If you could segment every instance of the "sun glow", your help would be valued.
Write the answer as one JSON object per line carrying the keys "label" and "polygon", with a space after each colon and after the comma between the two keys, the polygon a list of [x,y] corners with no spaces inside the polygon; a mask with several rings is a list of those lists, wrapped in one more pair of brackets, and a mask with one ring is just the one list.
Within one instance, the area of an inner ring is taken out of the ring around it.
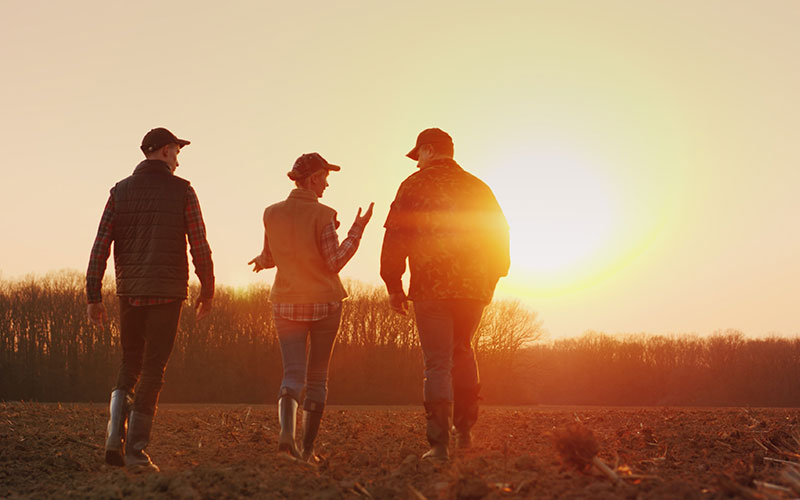
{"label": "sun glow", "polygon": [[510,224],[512,269],[509,277],[512,287],[524,289],[528,293],[560,293],[585,286],[607,271],[619,257],[614,255],[614,236],[619,230],[619,217],[614,188],[601,164],[589,161],[572,152],[552,150],[529,150],[512,155],[499,165],[504,165],[487,176],[487,180],[495,192]]}

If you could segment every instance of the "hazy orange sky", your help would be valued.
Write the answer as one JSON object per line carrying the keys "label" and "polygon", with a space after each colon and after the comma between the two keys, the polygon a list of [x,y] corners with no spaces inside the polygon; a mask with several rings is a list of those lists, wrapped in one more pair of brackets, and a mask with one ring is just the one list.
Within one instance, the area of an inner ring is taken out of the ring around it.
{"label": "hazy orange sky", "polygon": [[356,255],[341,276],[377,284],[382,224],[399,183],[416,168],[405,156],[420,130],[436,125],[454,136],[457,162],[492,186],[511,224],[512,270],[499,286],[498,297],[517,297],[539,314],[552,338],[576,335],[588,329],[610,332],[699,333],[734,327],[752,335],[799,333],[800,235],[795,218],[800,212],[800,99],[800,2],[661,1],[387,2],[56,2],[7,0],[0,4],[0,80],[2,168],[0,276],[6,280],[61,269],[84,270],[109,188],[140,162],[139,140],[151,127],[164,126],[193,143],[182,151],[177,174],[192,181],[202,204],[219,283],[237,286],[272,280],[272,272],[253,274],[245,263],[261,250],[263,207],[284,198],[293,185],[285,175],[298,155],[315,150],[344,169],[332,175],[323,202],[338,210],[343,238],[359,206],[375,201],[375,216]]}

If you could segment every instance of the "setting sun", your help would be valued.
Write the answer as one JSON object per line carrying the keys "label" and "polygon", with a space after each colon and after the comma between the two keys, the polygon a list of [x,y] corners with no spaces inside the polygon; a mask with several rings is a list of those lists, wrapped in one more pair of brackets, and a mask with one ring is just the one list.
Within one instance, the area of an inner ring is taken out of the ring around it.
{"label": "setting sun", "polygon": [[615,249],[612,241],[620,223],[615,195],[603,165],[566,150],[531,149],[517,152],[500,163],[509,166],[488,179],[504,210],[511,229],[512,268],[515,276],[522,277],[529,292],[544,293],[584,286],[595,275],[601,273],[614,264]]}

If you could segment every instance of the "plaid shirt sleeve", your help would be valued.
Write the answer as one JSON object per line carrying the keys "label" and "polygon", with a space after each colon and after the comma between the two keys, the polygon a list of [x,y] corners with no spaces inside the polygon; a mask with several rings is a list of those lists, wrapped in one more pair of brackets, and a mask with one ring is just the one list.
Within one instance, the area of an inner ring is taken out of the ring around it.
{"label": "plaid shirt sleeve", "polygon": [[206,230],[197,196],[193,188],[189,186],[185,212],[185,219],[189,244],[195,271],[201,283],[200,298],[212,298],[214,294],[215,280],[210,248],[206,236]]}
{"label": "plaid shirt sleeve", "polygon": [[358,248],[362,234],[363,234],[364,226],[354,223],[348,232],[348,236],[340,245],[338,241],[338,236],[336,232],[336,222],[332,221],[325,226],[320,237],[320,247],[322,255],[328,268],[331,272],[338,273],[352,257]]}
{"label": "plaid shirt sleeve", "polygon": [[113,228],[115,211],[114,209],[113,188],[112,193],[109,197],[102,215],[95,240],[91,250],[90,258],[86,276],[86,290],[88,303],[98,303],[102,302],[102,296],[101,291],[102,285],[102,281],[107,265],[107,260],[110,254],[110,249],[113,238]]}
{"label": "plaid shirt sleeve", "polygon": [[380,274],[386,285],[388,294],[403,293],[402,277],[406,270],[406,261],[409,255],[408,245],[411,237],[406,230],[411,226],[406,205],[406,192],[401,184],[384,225],[385,230],[380,259]]}
{"label": "plaid shirt sleeve", "polygon": [[387,227],[385,232],[380,259],[380,274],[386,285],[388,294],[403,293],[402,275],[406,272],[406,262],[409,252],[407,247],[408,241],[408,236],[396,229]]}

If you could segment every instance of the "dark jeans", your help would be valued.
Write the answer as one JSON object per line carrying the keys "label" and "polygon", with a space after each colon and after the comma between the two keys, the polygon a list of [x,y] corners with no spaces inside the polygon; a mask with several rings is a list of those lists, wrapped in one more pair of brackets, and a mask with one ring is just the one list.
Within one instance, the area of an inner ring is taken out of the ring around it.
{"label": "dark jeans", "polygon": [[292,321],[276,315],[274,320],[281,349],[283,364],[283,379],[281,385],[281,394],[287,392],[299,401],[304,387],[306,391],[304,408],[308,409],[320,407],[325,404],[327,397],[328,368],[341,318],[342,307],[339,307],[335,312],[324,318],[316,321]]}
{"label": "dark jeans", "polygon": [[479,384],[479,372],[471,342],[480,323],[485,305],[481,301],[461,299],[414,301],[414,309],[424,361],[424,402],[454,401],[454,392],[458,395],[477,395]]}
{"label": "dark jeans", "polygon": [[130,393],[134,393],[133,409],[138,412],[154,416],[156,410],[159,394],[164,381],[164,372],[175,341],[182,303],[180,300],[164,304],[149,306],[131,306],[126,298],[120,298],[121,342],[123,354],[116,388],[125,390]]}

